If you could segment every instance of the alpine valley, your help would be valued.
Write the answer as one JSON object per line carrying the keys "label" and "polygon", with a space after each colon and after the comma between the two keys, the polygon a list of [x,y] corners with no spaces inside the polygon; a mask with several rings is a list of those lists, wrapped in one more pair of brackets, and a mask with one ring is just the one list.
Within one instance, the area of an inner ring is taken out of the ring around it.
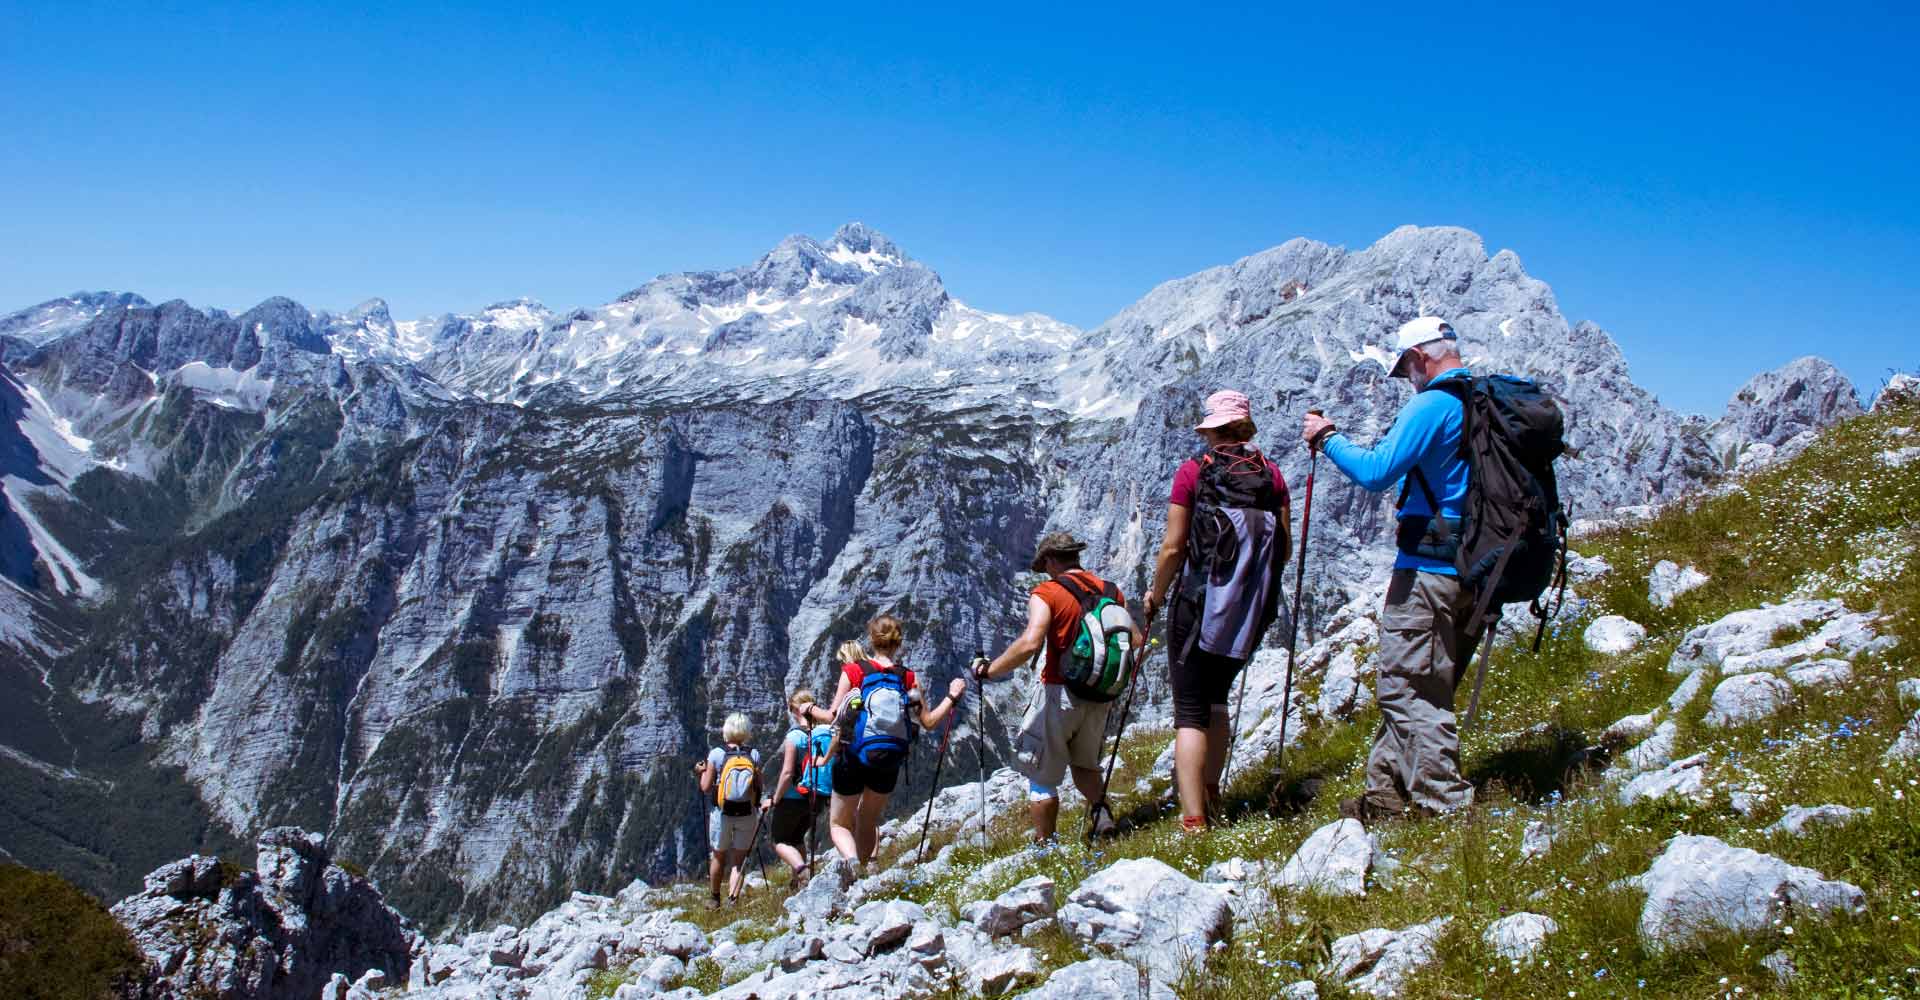
{"label": "alpine valley", "polygon": [[[238,314],[124,293],[79,293],[0,317],[0,857],[58,871],[108,900],[134,893],[147,871],[184,854],[231,852],[272,827],[301,826],[374,875],[392,905],[430,929],[530,920],[579,890],[603,893],[705,864],[704,817],[689,774],[727,712],[746,711],[771,747],[786,690],[832,682],[831,649],[881,611],[906,621],[909,664],[939,681],[1014,634],[1031,543],[1046,529],[1067,529],[1091,542],[1090,564],[1139,594],[1164,516],[1166,490],[1207,392],[1233,386],[1253,397],[1262,444],[1297,491],[1308,471],[1299,414],[1316,405],[1362,441],[1378,436],[1407,393],[1368,354],[1400,322],[1427,313],[1451,319],[1473,365],[1542,379],[1573,415],[1562,487],[1577,517],[1617,518],[1802,448],[1818,429],[1862,411],[1853,388],[1831,364],[1808,358],[1755,378],[1716,420],[1674,413],[1634,382],[1607,332],[1563,318],[1547,285],[1464,229],[1402,227],[1360,252],[1301,239],[1158,287],[1096,329],[970,308],[886,236],[852,223],[823,241],[796,235],[742,269],[661,276],[603,306],[558,313],[524,299],[465,314],[397,322],[379,299],[336,314],[276,297]],[[1328,475],[1315,501],[1313,606],[1327,613],[1373,585],[1386,564],[1393,495],[1367,495]],[[926,761],[897,804],[924,802],[933,769]],[[1001,685],[999,715],[1017,712],[1015,685]]]}

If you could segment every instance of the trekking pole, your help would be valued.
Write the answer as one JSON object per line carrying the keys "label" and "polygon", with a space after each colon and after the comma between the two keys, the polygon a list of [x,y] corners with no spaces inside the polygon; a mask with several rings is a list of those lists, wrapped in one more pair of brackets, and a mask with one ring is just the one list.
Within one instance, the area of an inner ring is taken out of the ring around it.
{"label": "trekking pole", "polygon": [[938,793],[940,780],[955,719],[959,713],[957,704],[954,711],[950,713],[942,728],[942,735],[936,760],[936,766],[923,825],[922,837],[915,853],[924,861],[924,851],[928,836],[934,800]]}
{"label": "trekking pole", "polygon": [[[1279,745],[1276,763],[1276,783],[1270,791],[1269,808],[1277,806],[1281,784],[1285,779],[1284,772],[1287,726],[1290,714],[1291,691],[1296,660],[1300,618],[1304,591],[1304,576],[1311,519],[1311,511],[1319,450],[1318,443],[1310,443],[1309,474],[1306,481],[1301,534],[1292,607],[1290,616],[1286,666],[1283,685],[1282,715]],[[1309,410],[1311,414],[1320,415],[1320,410]],[[1233,749],[1229,743],[1229,761]]]}
{"label": "trekking pole", "polygon": [[756,820],[747,855],[742,861],[742,893],[744,893],[746,878],[745,872],[751,858],[758,854],[761,863],[763,880],[768,879],[764,852],[759,850],[759,837],[768,809],[761,808],[756,810]]}
{"label": "trekking pole", "polygon": [[[1099,801],[1090,805],[1087,822],[1086,841],[1089,846],[1093,843],[1098,824],[1098,815],[1103,810],[1111,820],[1113,815],[1108,799],[1111,780],[1142,667],[1153,649],[1160,645],[1159,639],[1155,638],[1150,640],[1129,682],[1127,697],[1123,704],[1119,725],[1115,733],[1113,746],[1104,768]],[[1153,618],[1148,616],[1142,631],[1151,633]]]}
{"label": "trekking pole", "polygon": [[[987,727],[985,721],[985,708],[987,700],[984,679],[977,679],[979,706],[976,713],[976,722],[978,742],[977,755],[979,778],[979,794],[983,840],[982,847],[986,847],[988,830],[986,754],[987,746]],[[984,657],[984,650],[976,650],[976,662]]]}

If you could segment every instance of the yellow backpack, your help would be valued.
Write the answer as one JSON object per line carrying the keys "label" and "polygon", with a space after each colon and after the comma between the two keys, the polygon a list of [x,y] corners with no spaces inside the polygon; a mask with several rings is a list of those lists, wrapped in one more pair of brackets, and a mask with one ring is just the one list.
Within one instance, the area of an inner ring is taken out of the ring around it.
{"label": "yellow backpack", "polygon": [[716,803],[725,815],[734,816],[750,815],[753,810],[753,786],[758,772],[749,750],[729,744],[715,784]]}

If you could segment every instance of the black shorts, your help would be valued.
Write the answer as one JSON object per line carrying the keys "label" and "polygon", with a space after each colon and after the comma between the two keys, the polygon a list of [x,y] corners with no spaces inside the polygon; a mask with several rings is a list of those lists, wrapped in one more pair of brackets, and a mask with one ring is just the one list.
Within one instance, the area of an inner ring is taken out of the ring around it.
{"label": "black shorts", "polygon": [[834,762],[832,779],[833,793],[850,797],[870,791],[882,794],[892,794],[899,778],[900,765],[898,761],[885,766],[870,766],[861,764],[851,753],[844,753]]}
{"label": "black shorts", "polygon": [[770,818],[770,835],[773,842],[798,848],[804,846],[804,841],[813,823],[814,813],[813,802],[809,797],[796,798],[782,798],[775,803]]}
{"label": "black shorts", "polygon": [[1186,649],[1192,632],[1198,626],[1200,606],[1197,600],[1176,598],[1170,611],[1168,624],[1169,678],[1172,695],[1175,728],[1206,729],[1210,727],[1214,706],[1227,706],[1233,684],[1248,661],[1207,652],[1198,648]]}

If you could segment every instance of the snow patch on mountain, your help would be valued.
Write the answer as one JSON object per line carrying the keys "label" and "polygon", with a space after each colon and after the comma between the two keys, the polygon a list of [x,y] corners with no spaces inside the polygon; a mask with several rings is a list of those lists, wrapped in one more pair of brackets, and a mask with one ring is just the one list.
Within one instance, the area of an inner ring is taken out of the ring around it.
{"label": "snow patch on mountain", "polygon": [[0,477],[0,492],[26,528],[33,545],[52,570],[50,577],[56,593],[90,600],[100,595],[103,589],[100,583],[84,571],[80,560],[73,555],[43,523],[27,502],[28,498],[49,491],[48,488],[36,486],[14,476]]}
{"label": "snow patch on mountain", "polygon": [[237,370],[225,367],[216,368],[197,361],[183,365],[170,376],[174,382],[194,390],[200,397],[217,406],[250,412],[264,412],[275,385],[274,379],[260,377],[255,370]]}

